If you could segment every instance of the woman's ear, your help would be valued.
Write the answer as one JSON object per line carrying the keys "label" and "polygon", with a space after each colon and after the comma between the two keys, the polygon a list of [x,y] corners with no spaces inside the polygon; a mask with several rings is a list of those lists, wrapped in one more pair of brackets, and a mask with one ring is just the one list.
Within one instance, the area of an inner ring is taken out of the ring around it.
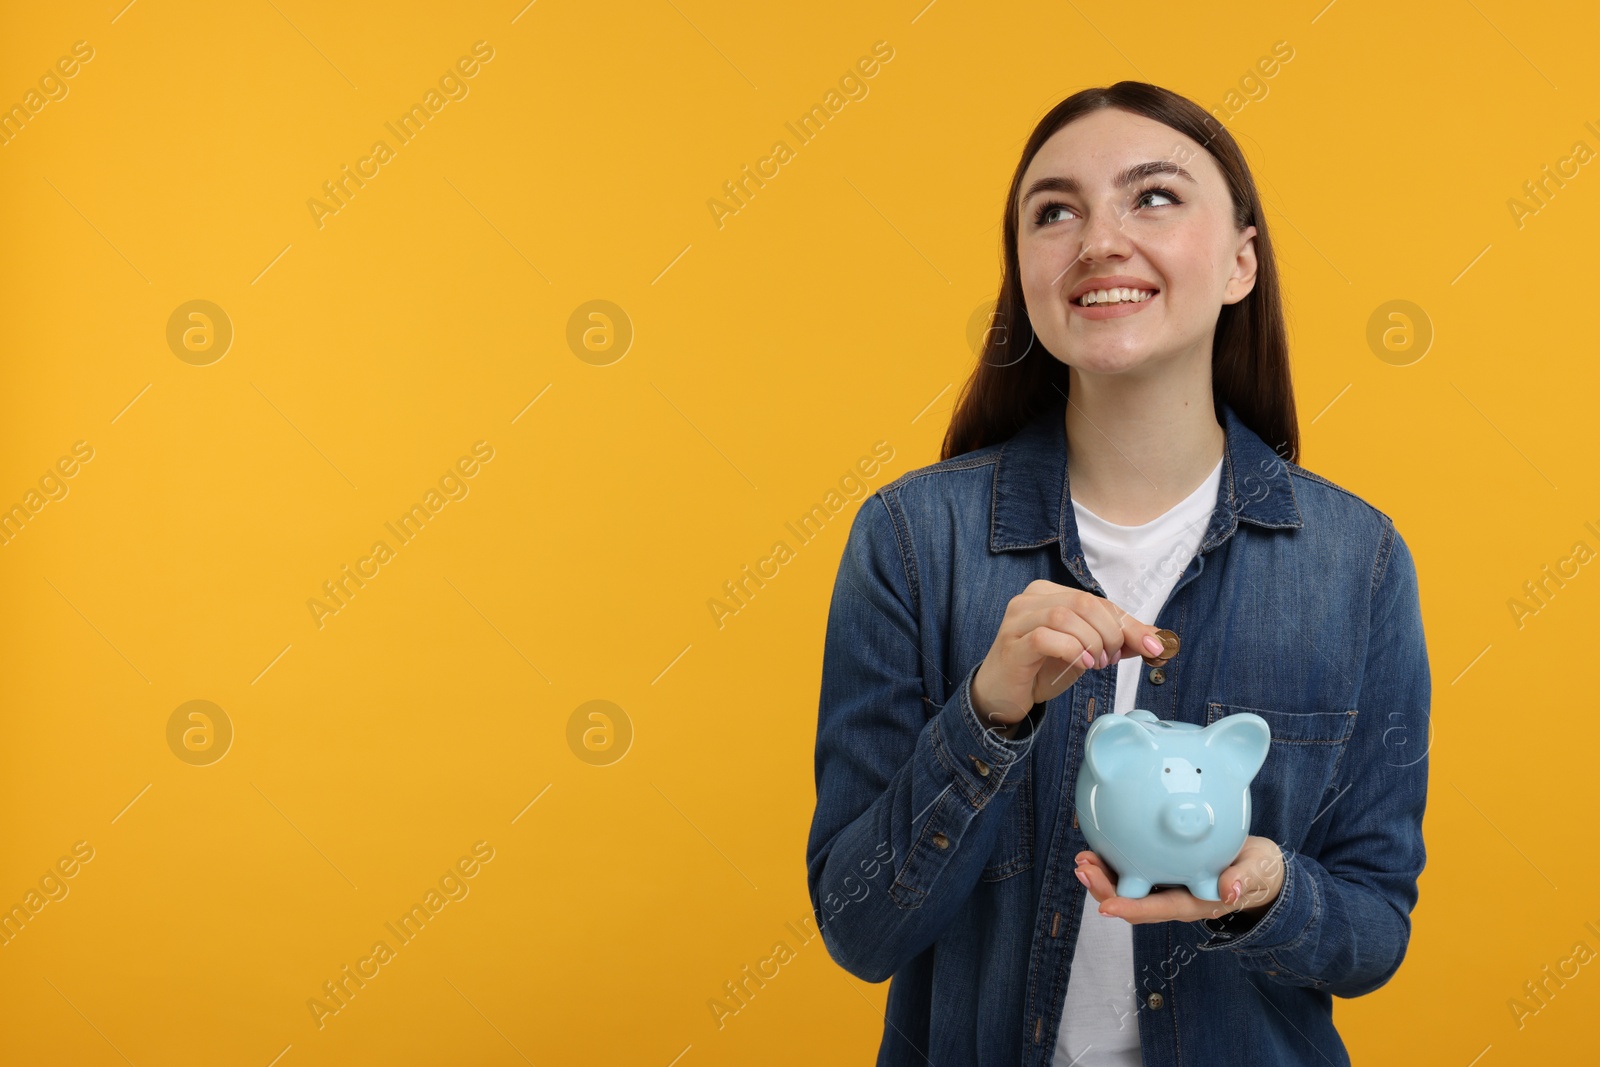
{"label": "woman's ear", "polygon": [[1224,303],[1230,304],[1240,301],[1253,290],[1258,264],[1253,237],[1258,233],[1257,227],[1252,225],[1245,228],[1240,235],[1240,243],[1236,251],[1233,271],[1225,288]]}

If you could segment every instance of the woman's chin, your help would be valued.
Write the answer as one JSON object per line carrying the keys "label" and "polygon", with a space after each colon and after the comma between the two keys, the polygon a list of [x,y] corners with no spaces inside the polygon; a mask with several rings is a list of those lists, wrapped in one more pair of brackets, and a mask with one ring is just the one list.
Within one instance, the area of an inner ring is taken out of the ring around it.
{"label": "woman's chin", "polygon": [[1149,352],[1142,351],[1099,351],[1074,353],[1066,362],[1080,373],[1102,375],[1113,375],[1137,372],[1162,361]]}

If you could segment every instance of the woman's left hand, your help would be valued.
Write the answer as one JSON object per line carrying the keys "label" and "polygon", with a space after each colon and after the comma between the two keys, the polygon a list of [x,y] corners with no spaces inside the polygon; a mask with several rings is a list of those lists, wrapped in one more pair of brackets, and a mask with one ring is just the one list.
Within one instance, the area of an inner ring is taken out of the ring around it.
{"label": "woman's left hand", "polygon": [[1117,896],[1109,870],[1096,853],[1085,850],[1076,856],[1079,876],[1100,905],[1099,914],[1124,918],[1131,923],[1170,921],[1192,921],[1218,917],[1228,912],[1241,911],[1256,917],[1268,910],[1281,891],[1284,874],[1282,850],[1278,844],[1265,837],[1249,836],[1234,862],[1221,873],[1219,880],[1220,901],[1203,901],[1184,889],[1170,887],[1152,890],[1144,899],[1130,899]]}

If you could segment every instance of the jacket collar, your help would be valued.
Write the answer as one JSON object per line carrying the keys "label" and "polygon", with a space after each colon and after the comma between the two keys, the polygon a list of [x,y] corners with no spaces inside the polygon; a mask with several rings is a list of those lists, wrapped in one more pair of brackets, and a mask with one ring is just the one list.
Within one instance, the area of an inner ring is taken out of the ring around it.
{"label": "jacket collar", "polygon": [[[1002,551],[1037,547],[1059,541],[1062,561],[1076,573],[1083,567],[1081,546],[1071,500],[1066,454],[1065,418],[1066,402],[1064,397],[1002,444],[996,463],[991,506],[991,550]],[[1267,529],[1302,527],[1303,521],[1295,499],[1288,465],[1220,399],[1225,443],[1218,501],[1198,551],[1206,552],[1227,540],[1242,520]]]}

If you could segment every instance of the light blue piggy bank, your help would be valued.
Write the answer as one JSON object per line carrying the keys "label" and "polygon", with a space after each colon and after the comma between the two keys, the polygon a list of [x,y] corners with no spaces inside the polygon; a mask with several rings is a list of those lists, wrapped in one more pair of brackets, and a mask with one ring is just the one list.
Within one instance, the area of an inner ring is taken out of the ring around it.
{"label": "light blue piggy bank", "polygon": [[1252,812],[1249,786],[1268,755],[1271,731],[1262,717],[1247,713],[1233,713],[1205,727],[1160,719],[1148,710],[1136,709],[1125,714],[1102,714],[1090,727],[1074,793],[1081,827],[1089,846],[1117,875],[1117,896],[1143,899],[1155,885],[1179,885],[1201,900],[1219,901],[1218,878],[1238,855],[1249,833]]}

